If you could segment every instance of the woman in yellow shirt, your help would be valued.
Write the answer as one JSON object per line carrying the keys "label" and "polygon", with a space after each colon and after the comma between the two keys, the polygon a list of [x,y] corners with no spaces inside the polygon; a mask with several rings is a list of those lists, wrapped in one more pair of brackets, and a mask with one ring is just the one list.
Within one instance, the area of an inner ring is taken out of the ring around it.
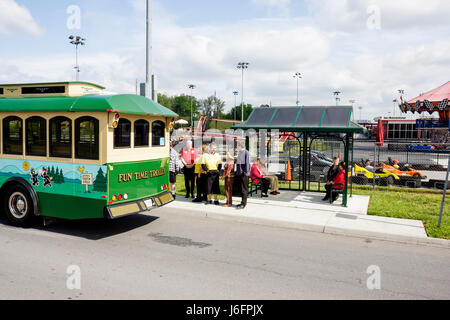
{"label": "woman in yellow shirt", "polygon": [[210,146],[210,153],[205,155],[201,163],[202,165],[202,170],[207,172],[207,188],[208,200],[207,204],[212,204],[212,197],[213,195],[215,200],[214,203],[216,205],[220,205],[218,198],[218,196],[220,193],[220,185],[219,181],[220,175],[220,171],[222,167],[222,160],[220,155],[216,153],[216,147],[213,143]]}
{"label": "woman in yellow shirt", "polygon": [[208,200],[207,197],[207,183],[206,172],[202,172],[202,164],[204,156],[209,153],[209,149],[207,145],[203,145],[201,151],[202,155],[201,153],[200,157],[196,160],[195,165],[195,172],[197,191],[197,197],[191,202],[198,203],[205,202]]}

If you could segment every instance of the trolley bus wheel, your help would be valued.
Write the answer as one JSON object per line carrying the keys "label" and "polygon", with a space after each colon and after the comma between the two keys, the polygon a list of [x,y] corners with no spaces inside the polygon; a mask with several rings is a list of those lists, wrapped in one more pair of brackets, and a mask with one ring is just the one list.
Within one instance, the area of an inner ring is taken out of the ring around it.
{"label": "trolley bus wheel", "polygon": [[14,185],[6,191],[4,199],[4,211],[9,221],[14,225],[20,227],[25,227],[29,226],[32,222],[34,217],[34,208],[33,201],[27,190],[23,186],[19,185]]}

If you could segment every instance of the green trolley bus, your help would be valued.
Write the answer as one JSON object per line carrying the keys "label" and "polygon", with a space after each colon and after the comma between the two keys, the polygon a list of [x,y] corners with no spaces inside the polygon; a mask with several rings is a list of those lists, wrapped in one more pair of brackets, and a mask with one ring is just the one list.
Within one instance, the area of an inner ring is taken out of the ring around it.
{"label": "green trolley bus", "polygon": [[0,208],[15,226],[27,226],[37,217],[59,218],[72,220],[105,218],[114,219],[155,209],[173,201],[169,186],[169,150],[170,128],[178,114],[144,97],[133,95],[107,95],[102,86],[84,82],[64,82],[60,83],[18,84],[0,85]]}

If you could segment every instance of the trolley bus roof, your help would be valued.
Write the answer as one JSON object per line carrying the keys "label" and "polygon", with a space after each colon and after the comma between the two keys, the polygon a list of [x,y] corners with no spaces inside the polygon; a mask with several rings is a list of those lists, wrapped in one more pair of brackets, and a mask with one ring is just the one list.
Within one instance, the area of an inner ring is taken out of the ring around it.
{"label": "trolley bus roof", "polygon": [[120,95],[87,95],[79,97],[49,97],[17,98],[0,98],[0,112],[118,112],[124,114],[132,114],[152,116],[174,117],[178,117],[177,114],[161,105],[156,103],[151,100],[141,96],[126,94]]}

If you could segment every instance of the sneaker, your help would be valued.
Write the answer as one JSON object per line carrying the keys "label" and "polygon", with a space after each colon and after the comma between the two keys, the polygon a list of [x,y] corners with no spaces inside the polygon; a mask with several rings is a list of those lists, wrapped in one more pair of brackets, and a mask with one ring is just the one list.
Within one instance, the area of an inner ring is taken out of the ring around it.
{"label": "sneaker", "polygon": [[266,194],[262,194],[263,199],[264,198],[268,198],[269,196]]}
{"label": "sneaker", "polygon": [[323,201],[328,201],[329,199],[330,198],[326,197],[321,200]]}
{"label": "sneaker", "polygon": [[246,207],[242,204],[241,204],[237,206],[237,209],[240,210],[246,209],[244,208]]}
{"label": "sneaker", "polygon": [[213,201],[212,200],[209,200],[204,204],[208,205],[212,205],[213,203]]}
{"label": "sneaker", "polygon": [[200,203],[204,201],[201,199],[195,198],[197,199],[195,199],[191,202],[196,203]]}
{"label": "sneaker", "polygon": [[214,201],[214,205],[219,206],[220,204],[220,202],[218,201]]}
{"label": "sneaker", "polygon": [[190,197],[188,193],[185,197],[187,199],[191,198]]}

